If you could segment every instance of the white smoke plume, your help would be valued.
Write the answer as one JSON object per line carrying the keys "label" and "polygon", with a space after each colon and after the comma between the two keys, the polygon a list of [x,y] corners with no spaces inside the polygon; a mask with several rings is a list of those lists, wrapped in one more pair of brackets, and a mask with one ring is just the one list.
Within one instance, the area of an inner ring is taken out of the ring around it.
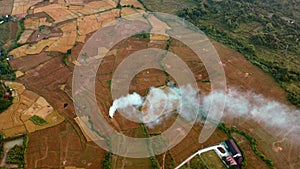
{"label": "white smoke plume", "polygon": [[139,94],[135,93],[131,94],[130,94],[126,96],[120,98],[114,101],[112,106],[110,107],[109,114],[110,118],[114,118],[113,117],[117,109],[123,109],[127,107],[134,106],[141,106],[143,104],[143,100],[141,96]]}
{"label": "white smoke plume", "polygon": [[[190,86],[178,87],[180,88],[169,86],[169,92],[159,88],[151,88],[146,99],[144,101],[142,97],[135,93],[115,100],[109,112],[110,117],[112,117],[117,109],[122,109],[128,106],[142,106],[147,100],[150,104],[146,112],[146,116],[151,119],[149,123],[145,123],[149,127],[154,127],[159,124],[162,124],[170,115],[170,114],[175,112],[188,121],[195,120],[196,117],[201,118],[201,114],[195,114],[201,112],[207,113],[209,109],[209,105],[212,104],[221,105],[223,102],[222,98],[226,95],[225,108],[223,116],[224,118],[231,117],[242,118],[246,120],[250,120],[255,122],[272,132],[276,131],[276,134],[286,136],[299,136],[300,132],[300,111],[273,100],[268,99],[261,95],[250,92],[242,92],[235,89],[228,89],[228,92],[212,92],[207,95],[199,95],[199,92]],[[165,112],[156,114],[157,112],[161,112],[163,106]],[[213,104],[211,102],[213,98]],[[159,104],[165,104],[162,106]]]}
{"label": "white smoke plume", "polygon": [[[139,107],[143,106],[142,113],[143,116],[139,117],[140,121],[144,123],[149,127],[153,127],[157,125],[162,123],[165,119],[169,117],[169,115],[177,110],[177,113],[188,121],[190,121],[197,118],[197,114],[199,106],[198,91],[193,88],[189,85],[187,86],[179,87],[169,86],[165,88],[156,88],[154,87],[150,88],[149,92],[146,97],[147,98],[143,98],[136,93],[130,94],[124,97],[115,100],[109,111],[109,115],[112,119],[117,109],[122,111],[131,110],[130,107]],[[134,113],[133,115],[138,115]]]}
{"label": "white smoke plume", "polygon": [[207,106],[210,102],[213,97],[214,101],[213,105],[214,104],[221,104],[223,100],[218,100],[218,98],[222,98],[221,95],[226,96],[226,100],[225,109],[223,116],[225,118],[229,117],[234,118],[243,118],[245,121],[250,120],[255,122],[267,129],[270,133],[287,137],[295,137],[299,136],[300,132],[300,111],[294,108],[292,108],[286,105],[270,99],[258,94],[249,91],[247,92],[242,92],[235,89],[229,89],[227,93],[221,92],[215,92],[203,97],[203,109],[205,112],[208,108]]}

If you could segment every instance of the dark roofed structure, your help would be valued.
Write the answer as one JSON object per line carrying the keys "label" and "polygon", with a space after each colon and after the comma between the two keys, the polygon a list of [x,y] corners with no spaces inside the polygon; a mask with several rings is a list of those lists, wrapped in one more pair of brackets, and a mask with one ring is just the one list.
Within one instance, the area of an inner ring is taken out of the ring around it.
{"label": "dark roofed structure", "polygon": [[232,155],[232,156],[236,162],[239,169],[243,160],[242,154],[240,150],[234,141],[235,140],[230,139],[228,140],[225,141],[225,142],[228,148],[228,150]]}
{"label": "dark roofed structure", "polygon": [[225,142],[228,147],[228,150],[232,153],[232,157],[233,156],[240,154],[241,156],[241,153],[238,147],[235,142],[231,139],[227,140]]}

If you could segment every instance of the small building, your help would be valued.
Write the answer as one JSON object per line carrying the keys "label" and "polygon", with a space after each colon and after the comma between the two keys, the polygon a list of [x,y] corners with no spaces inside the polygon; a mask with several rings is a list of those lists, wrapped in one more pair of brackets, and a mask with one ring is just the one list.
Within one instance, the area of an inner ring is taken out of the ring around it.
{"label": "small building", "polygon": [[4,99],[8,100],[10,97],[10,93],[8,92],[6,92],[5,96],[4,94]]}
{"label": "small building", "polygon": [[237,168],[240,168],[241,166],[241,164],[243,160],[242,154],[240,150],[234,141],[235,140],[230,139],[228,140],[226,140],[225,143],[229,152],[231,153],[232,157],[236,163],[237,164]]}

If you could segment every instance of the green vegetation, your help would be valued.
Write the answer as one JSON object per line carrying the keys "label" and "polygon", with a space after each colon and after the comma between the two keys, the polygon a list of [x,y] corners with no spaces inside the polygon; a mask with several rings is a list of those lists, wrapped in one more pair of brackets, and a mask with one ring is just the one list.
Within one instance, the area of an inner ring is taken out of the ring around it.
{"label": "green vegetation", "polygon": [[66,54],[65,52],[63,59],[63,63],[66,65],[64,66],[69,66],[67,64],[67,60],[70,54],[71,56],[72,52],[72,49],[70,49],[66,51],[68,52]]}
{"label": "green vegetation", "polygon": [[[22,19],[18,21],[18,31],[16,37],[12,42],[7,51],[2,48],[2,45],[8,42],[9,38],[5,38],[5,36],[9,36],[10,32],[10,26],[9,29],[5,29],[5,30],[1,27],[2,25],[0,25],[0,30],[1,34],[0,41],[0,51],[1,49],[0,56],[0,80],[15,80],[16,77],[14,71],[11,67],[8,61],[6,60],[10,51],[22,45],[18,43],[18,41],[24,31],[25,27],[24,26],[24,19]],[[11,24],[11,21],[4,24],[3,25],[10,24]]]}
{"label": "green vegetation", "polygon": [[12,44],[7,51],[7,52],[6,54],[12,50],[21,46],[23,44],[19,44],[18,42],[21,36],[25,29],[24,22],[25,18],[21,18],[23,19],[18,20],[18,31],[16,37],[13,41]]}
{"label": "green vegetation", "polygon": [[0,36],[1,34],[0,39],[0,44],[4,44],[8,42],[10,38],[10,26],[11,22],[6,22],[0,25]]}
{"label": "green vegetation", "polygon": [[226,169],[226,167],[218,156],[214,150],[213,150],[206,152],[202,154],[201,155],[201,159],[202,157],[203,161],[207,166],[207,168],[212,169]]}
{"label": "green vegetation", "polygon": [[[159,164],[157,160],[154,155],[151,145],[151,142],[150,144],[149,140],[147,140],[148,142],[147,145],[148,143],[148,148],[147,146],[150,156],[151,154],[150,161],[151,159],[152,168],[155,169],[160,169]],[[149,135],[147,128],[144,124],[142,124],[140,125],[142,130],[145,137],[148,138],[150,137],[150,133]]]}
{"label": "green vegetation", "polygon": [[35,115],[31,117],[30,120],[36,125],[40,125],[41,126],[47,124],[47,121],[42,118],[38,116]]}
{"label": "green vegetation", "polygon": [[196,155],[190,162],[190,168],[193,169],[201,169],[206,168],[206,166],[202,160],[199,155]]}
{"label": "green vegetation", "polygon": [[[232,127],[228,128],[226,127],[224,123],[220,123],[218,126],[219,129],[226,133],[229,138],[234,139],[231,134],[234,133],[234,132],[239,134],[246,138],[248,140],[253,151],[257,156],[269,166],[269,168],[273,169],[274,168],[273,164],[274,163],[270,160],[262,153],[257,149],[257,143],[255,139],[248,134],[243,131],[237,129]],[[243,153],[241,148],[239,146],[239,148],[241,151],[244,158],[243,166],[245,163],[245,158],[244,153]]]}
{"label": "green vegetation", "polygon": [[174,169],[177,165],[176,161],[175,160],[172,156],[170,152],[171,151],[167,151],[166,153],[165,162],[165,169]]}
{"label": "green vegetation", "polygon": [[147,33],[144,31],[140,33],[133,36],[134,37],[142,39],[146,39],[150,40],[150,33]]}
{"label": "green vegetation", "polygon": [[145,8],[145,9],[156,12],[163,12],[167,13],[174,14],[178,11],[183,9],[191,7],[196,5],[198,3],[194,0],[138,0]]}
{"label": "green vegetation", "polygon": [[299,55],[300,55],[299,41],[300,33],[300,23],[293,20],[299,20],[299,3],[289,0],[287,1],[273,0],[266,2],[266,0],[225,0],[221,1],[207,0],[206,1],[198,0],[198,5],[193,8],[188,8],[178,12],[179,16],[184,18],[196,25],[210,37],[234,49],[242,54],[252,63],[273,76],[288,93],[288,99],[297,106],[300,107],[300,71],[299,67],[300,63]]}
{"label": "green vegetation", "polygon": [[[24,136],[22,136],[24,140],[24,141],[22,146],[16,145],[11,149],[9,151],[7,154],[6,163],[9,164],[17,164],[20,169],[25,167],[26,151],[26,150],[28,146],[28,136],[26,135]],[[4,141],[10,140],[17,139],[15,138],[9,138]]]}
{"label": "green vegetation", "polygon": [[111,169],[112,167],[112,154],[113,153],[110,152],[106,153],[106,154],[103,161],[102,160],[102,165],[103,169]]}
{"label": "green vegetation", "polygon": [[[12,103],[13,99],[13,97],[11,95],[11,91],[9,89],[4,83],[0,82],[0,113],[7,109]],[[9,93],[9,97],[7,98],[5,98],[5,96],[8,92]]]}
{"label": "green vegetation", "polygon": [[20,146],[16,145],[7,153],[7,157],[6,162],[8,164],[18,164],[20,166],[24,166],[25,162],[24,157],[25,148],[24,146]]}

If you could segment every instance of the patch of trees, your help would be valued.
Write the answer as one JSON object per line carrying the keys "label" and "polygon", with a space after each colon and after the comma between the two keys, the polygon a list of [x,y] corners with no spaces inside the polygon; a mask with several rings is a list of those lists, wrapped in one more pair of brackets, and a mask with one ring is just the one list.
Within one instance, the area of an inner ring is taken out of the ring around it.
{"label": "patch of trees", "polygon": [[7,157],[6,162],[8,164],[18,164],[20,168],[21,167],[24,166],[25,162],[24,156],[25,148],[26,147],[22,146],[15,145],[12,149],[11,148],[7,154]]}
{"label": "patch of trees", "polygon": [[110,152],[106,153],[106,154],[103,161],[102,160],[102,165],[103,169],[111,169],[112,167],[112,154],[113,153]]}
{"label": "patch of trees", "polygon": [[[20,145],[16,145],[8,151],[6,161],[7,164],[17,164],[20,169],[25,167],[26,151],[26,150],[28,146],[28,136],[26,135],[24,136],[22,136],[24,140],[23,145],[19,146]],[[9,141],[17,138],[8,138],[3,141]]]}
{"label": "patch of trees", "polygon": [[[0,113],[7,109],[12,103],[13,97],[11,95],[11,91],[9,89],[4,83],[0,82]],[[7,94],[9,94],[9,97],[6,97]]]}
{"label": "patch of trees", "polygon": [[[178,16],[186,19],[198,27],[210,37],[217,41],[222,43],[237,51],[247,58],[252,63],[273,76],[289,94],[288,100],[300,108],[300,101],[298,96],[300,95],[300,82],[299,77],[300,73],[299,66],[300,62],[299,58],[300,54],[299,42],[300,32],[300,23],[286,17],[300,18],[294,14],[297,10],[298,3],[295,8],[292,1],[285,2],[278,0],[272,0],[264,3],[257,0],[228,0],[220,1],[208,0],[199,2],[199,5],[193,8],[189,8],[178,12]],[[292,11],[288,12],[284,9],[289,9]]]}
{"label": "patch of trees", "polygon": [[23,44],[19,44],[18,41],[20,38],[25,29],[24,24],[24,18],[18,21],[18,31],[16,37],[12,42],[8,50],[6,50],[2,49],[2,45],[0,45],[0,79],[3,80],[15,80],[16,77],[14,72],[15,72],[12,68],[7,60],[8,54],[11,51],[16,48],[21,46]]}

